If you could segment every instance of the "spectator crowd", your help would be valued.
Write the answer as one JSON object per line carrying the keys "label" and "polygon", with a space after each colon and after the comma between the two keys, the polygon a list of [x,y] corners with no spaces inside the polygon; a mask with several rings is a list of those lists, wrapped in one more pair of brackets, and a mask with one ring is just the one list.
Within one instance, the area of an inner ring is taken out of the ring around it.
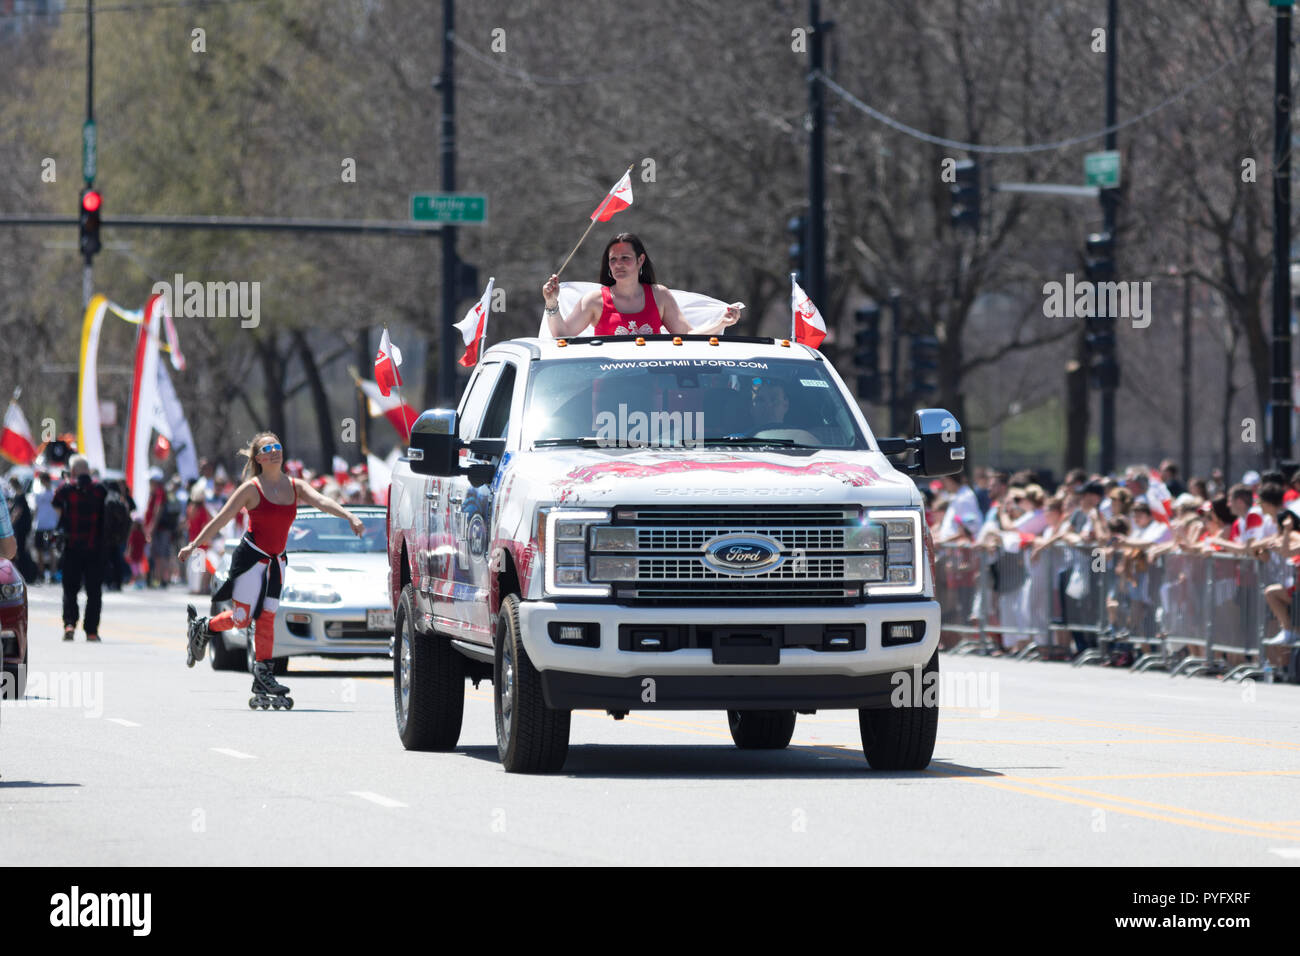
{"label": "spectator crowd", "polygon": [[[1165,459],[1156,470],[1143,465],[1128,467],[1120,478],[1071,470],[1057,489],[1048,492],[1036,473],[975,469],[969,484],[964,475],[941,479],[922,489],[927,501],[927,519],[935,543],[985,557],[974,564],[990,576],[994,607],[972,607],[969,612],[1006,625],[1020,617],[1025,632],[1003,632],[1001,653],[1019,653],[1031,639],[1043,643],[1045,639],[1027,632],[1046,622],[1022,620],[1024,607],[1009,600],[1008,578],[1018,586],[1026,578],[1046,589],[1059,588],[1054,624],[1063,624],[1061,609],[1087,591],[1086,572],[1109,572],[1105,599],[1106,625],[1099,634],[1073,631],[1076,654],[1096,645],[1097,637],[1117,639],[1108,663],[1123,667],[1132,662],[1136,647],[1127,638],[1156,633],[1153,610],[1159,602],[1151,584],[1151,564],[1165,554],[1236,555],[1285,569],[1262,592],[1274,622],[1264,643],[1271,650],[1300,643],[1300,628],[1292,621],[1296,576],[1300,568],[1300,470],[1290,474],[1248,471],[1239,483],[1229,486],[1217,468],[1209,478],[1193,477],[1183,482],[1176,463]],[[1048,574],[1042,552],[1054,544],[1074,546],[1070,563],[1055,569],[1053,581],[1032,581],[1035,576]]]}

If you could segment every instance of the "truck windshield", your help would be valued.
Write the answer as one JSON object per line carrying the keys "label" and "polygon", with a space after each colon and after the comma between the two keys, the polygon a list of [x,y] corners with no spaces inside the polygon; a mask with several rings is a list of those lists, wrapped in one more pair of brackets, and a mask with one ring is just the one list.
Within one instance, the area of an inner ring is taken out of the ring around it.
{"label": "truck windshield", "polygon": [[548,360],[534,365],[525,412],[525,433],[537,447],[572,445],[600,447],[678,447],[766,445],[795,448],[865,450],[869,447],[839,387],[820,363],[802,360],[758,359],[750,361],[693,359],[616,361],[583,359]]}

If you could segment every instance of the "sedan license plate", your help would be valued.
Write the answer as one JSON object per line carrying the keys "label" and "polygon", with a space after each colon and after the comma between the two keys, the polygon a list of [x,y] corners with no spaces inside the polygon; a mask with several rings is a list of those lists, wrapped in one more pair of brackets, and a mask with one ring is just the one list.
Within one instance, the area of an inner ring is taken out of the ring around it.
{"label": "sedan license plate", "polygon": [[394,624],[394,616],[392,610],[382,609],[367,609],[366,614],[366,624],[367,630],[376,630],[392,632]]}

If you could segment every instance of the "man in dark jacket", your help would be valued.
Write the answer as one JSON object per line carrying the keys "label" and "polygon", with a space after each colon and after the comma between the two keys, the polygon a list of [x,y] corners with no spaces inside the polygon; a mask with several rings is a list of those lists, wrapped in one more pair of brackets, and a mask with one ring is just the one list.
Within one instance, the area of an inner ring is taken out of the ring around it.
{"label": "man in dark jacket", "polygon": [[104,564],[104,526],[106,489],[91,478],[86,457],[74,454],[69,463],[71,480],[63,484],[55,494],[53,505],[60,514],[60,527],[64,534],[65,543],[62,564],[64,641],[72,641],[78,619],[78,595],[84,583],[87,599],[83,625],[87,641],[100,641],[99,632]]}

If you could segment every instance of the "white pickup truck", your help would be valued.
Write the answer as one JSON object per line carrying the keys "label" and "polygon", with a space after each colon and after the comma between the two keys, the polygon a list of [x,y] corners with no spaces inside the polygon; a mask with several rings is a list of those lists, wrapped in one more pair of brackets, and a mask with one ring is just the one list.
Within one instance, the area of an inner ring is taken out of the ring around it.
{"label": "white pickup truck", "polygon": [[[965,465],[960,425],[942,408],[917,411],[911,438],[876,439],[841,379],[821,352],[777,338],[662,336],[511,340],[486,350],[456,410],[426,410],[413,426],[409,449],[393,472],[388,514],[390,587],[395,612],[394,687],[398,733],[408,750],[451,750],[460,738],[466,678],[493,682],[499,755],[507,772],[555,771],[566,761],[571,711],[726,710],[733,739],[741,748],[784,748],[791,739],[797,714],[827,709],[857,709],[866,760],[876,769],[923,769],[932,758],[937,722],[935,684],[940,620],[921,496],[911,477],[953,474]],[[914,455],[904,474],[887,456]]]}

